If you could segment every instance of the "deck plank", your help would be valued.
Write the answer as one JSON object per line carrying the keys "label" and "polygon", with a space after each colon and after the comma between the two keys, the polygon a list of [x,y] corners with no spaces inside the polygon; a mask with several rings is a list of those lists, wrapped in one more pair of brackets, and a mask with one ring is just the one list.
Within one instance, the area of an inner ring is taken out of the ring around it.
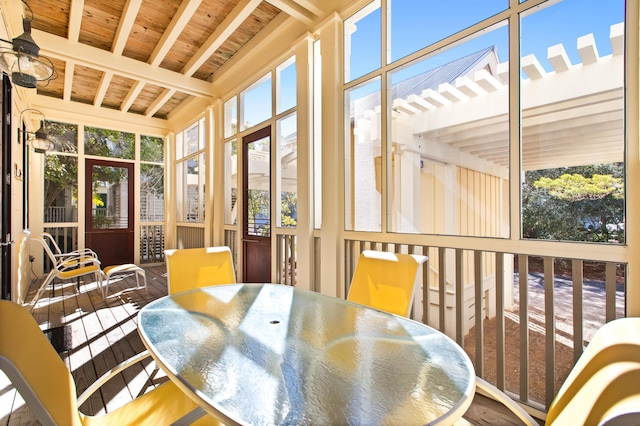
{"label": "deck plank", "polygon": [[[43,329],[65,325],[71,328],[71,349],[60,354],[72,373],[79,394],[98,377],[124,360],[146,349],[137,332],[137,314],[143,306],[167,294],[167,275],[164,265],[145,266],[148,289],[136,289],[135,274],[125,274],[112,277],[109,287],[108,297],[104,300],[96,282],[89,276],[82,277],[79,292],[75,287],[75,281],[56,282],[54,295],[49,288],[45,290],[32,313]],[[166,375],[155,367],[155,363],[148,359],[113,379],[82,406],[81,411],[90,415],[97,415],[116,408],[147,391],[167,379]],[[518,425],[523,423],[501,405],[490,399],[476,394],[473,403],[464,418],[474,425]],[[32,423],[35,419],[21,397],[13,390],[0,373],[0,426],[8,426]],[[27,300],[33,297],[38,283],[35,279]]]}

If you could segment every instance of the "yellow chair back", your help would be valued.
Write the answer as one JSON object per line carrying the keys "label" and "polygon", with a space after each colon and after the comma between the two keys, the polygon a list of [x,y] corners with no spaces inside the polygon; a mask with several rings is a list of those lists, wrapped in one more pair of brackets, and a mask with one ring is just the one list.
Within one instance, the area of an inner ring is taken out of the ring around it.
{"label": "yellow chair back", "polygon": [[79,416],[76,398],[76,389],[73,379],[66,366],[28,311],[20,305],[4,300],[0,300],[0,367],[22,396],[29,407],[39,419],[50,419],[50,424],[65,425],[80,425],[81,421]]}
{"label": "yellow chair back", "polygon": [[420,265],[427,260],[427,256],[392,253],[369,250],[365,250],[360,254],[348,294],[347,300],[406,317],[410,314],[417,282],[417,275]]}
{"label": "yellow chair back", "polygon": [[167,267],[168,294],[174,294],[186,290],[221,284],[231,284],[236,282],[233,261],[230,249],[225,246],[215,247],[181,249],[165,250],[165,256]]}
{"label": "yellow chair back", "polygon": [[601,327],[594,336],[564,382],[549,408],[545,425],[590,424],[640,424],[640,318],[622,318],[610,322]]}

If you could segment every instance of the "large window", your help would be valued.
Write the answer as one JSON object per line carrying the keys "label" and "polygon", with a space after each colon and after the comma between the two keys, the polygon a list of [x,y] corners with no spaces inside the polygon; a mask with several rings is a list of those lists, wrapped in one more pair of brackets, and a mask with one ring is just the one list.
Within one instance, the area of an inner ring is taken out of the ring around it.
{"label": "large window", "polygon": [[176,214],[178,222],[185,222],[204,223],[205,215],[205,175],[204,132],[204,117],[178,134],[176,138],[176,149],[177,155],[176,174],[177,208]]}
{"label": "large window", "polygon": [[624,0],[564,0],[523,15],[521,22],[521,64],[522,68],[520,100],[522,120],[522,238],[537,239],[624,243],[624,172]]}
{"label": "large window", "polygon": [[46,127],[55,148],[45,156],[44,179],[44,223],[74,223],[78,221],[78,125],[55,122],[47,122]]}
{"label": "large window", "polygon": [[[350,230],[509,238],[513,235],[532,239],[624,243],[624,0],[567,0],[517,4],[503,0],[474,1],[457,0],[444,4],[403,0],[378,0],[370,3],[345,21],[345,229]],[[511,223],[512,208],[520,211],[521,223]],[[514,184],[521,188],[519,200],[511,199]],[[386,52],[387,58],[380,64],[377,52]],[[510,49],[519,52],[519,58],[509,58]],[[510,76],[515,64],[520,66],[516,76]],[[508,84],[519,77],[520,85]]]}

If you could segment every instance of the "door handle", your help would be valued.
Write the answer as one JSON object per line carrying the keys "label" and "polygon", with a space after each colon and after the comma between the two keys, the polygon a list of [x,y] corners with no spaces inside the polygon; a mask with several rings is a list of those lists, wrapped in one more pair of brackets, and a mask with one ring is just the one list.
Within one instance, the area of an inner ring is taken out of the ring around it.
{"label": "door handle", "polygon": [[256,240],[242,239],[243,242],[246,242],[257,243],[260,241]]}

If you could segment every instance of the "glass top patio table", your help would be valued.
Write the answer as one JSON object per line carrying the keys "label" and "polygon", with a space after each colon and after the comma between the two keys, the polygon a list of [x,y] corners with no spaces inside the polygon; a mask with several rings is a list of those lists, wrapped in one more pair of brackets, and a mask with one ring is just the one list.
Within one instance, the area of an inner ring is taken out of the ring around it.
{"label": "glass top patio table", "polygon": [[475,372],[467,355],[455,342],[437,330],[417,322],[333,297],[278,284],[236,284],[208,287],[167,296],[145,306],[139,313],[138,324],[142,340],[160,366],[171,379],[206,410],[227,424],[259,425],[282,424],[399,424],[451,424],[462,416],[471,403],[475,389]]}

